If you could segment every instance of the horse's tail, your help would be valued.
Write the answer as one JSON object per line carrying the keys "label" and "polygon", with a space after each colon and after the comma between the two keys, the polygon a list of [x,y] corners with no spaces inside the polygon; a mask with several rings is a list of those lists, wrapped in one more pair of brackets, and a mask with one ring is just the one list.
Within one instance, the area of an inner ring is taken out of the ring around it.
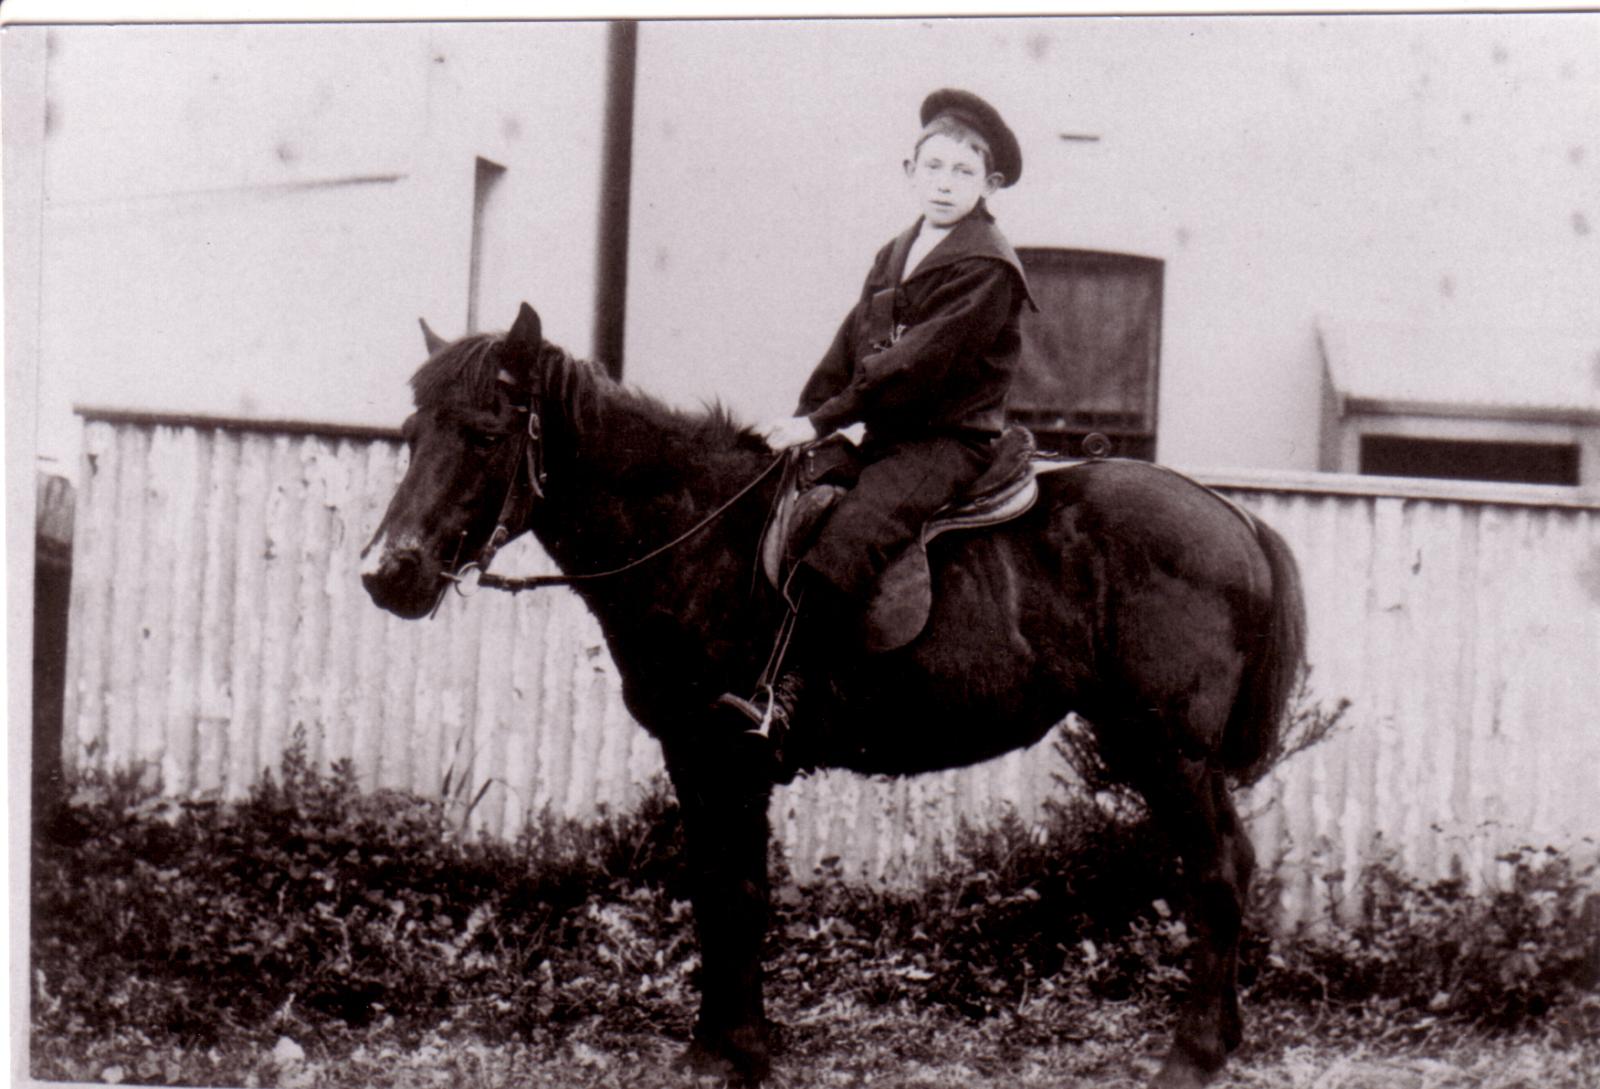
{"label": "horse's tail", "polygon": [[1251,517],[1256,537],[1270,568],[1272,583],[1270,610],[1263,633],[1248,660],[1222,741],[1221,756],[1225,769],[1241,783],[1251,783],[1265,773],[1278,749],[1288,703],[1298,680],[1304,659],[1306,628],[1303,590],[1298,566],[1288,545],[1277,532],[1257,518]]}

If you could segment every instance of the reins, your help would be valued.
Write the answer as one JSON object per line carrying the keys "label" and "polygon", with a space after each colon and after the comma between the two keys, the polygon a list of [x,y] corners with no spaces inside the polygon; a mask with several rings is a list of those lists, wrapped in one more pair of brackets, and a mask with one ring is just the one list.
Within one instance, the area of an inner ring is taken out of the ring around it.
{"label": "reins", "polygon": [[[644,554],[615,568],[589,573],[510,577],[493,574],[487,568],[497,550],[509,537],[507,514],[518,482],[514,477],[495,529],[479,558],[453,573],[443,573],[441,577],[454,582],[458,593],[467,596],[480,586],[500,590],[514,594],[527,590],[597,581],[626,574],[674,549],[708,527],[765,480],[788,457],[788,451],[782,451],[736,493],[684,532]],[[543,497],[539,482],[543,474],[535,467],[531,451],[528,458],[518,455],[518,472],[524,460],[530,461],[534,495]],[[531,440],[534,447],[539,444],[538,413],[532,410],[524,442]]]}

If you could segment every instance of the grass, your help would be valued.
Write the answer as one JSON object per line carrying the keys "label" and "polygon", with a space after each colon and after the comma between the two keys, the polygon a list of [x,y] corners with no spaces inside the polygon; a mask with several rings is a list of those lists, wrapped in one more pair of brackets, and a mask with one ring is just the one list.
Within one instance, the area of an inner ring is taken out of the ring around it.
{"label": "grass", "polygon": [[[32,907],[32,1074],[43,1079],[131,1084],[316,1087],[711,1086],[673,1066],[691,1028],[698,970],[675,805],[660,791],[638,813],[586,823],[538,821],[517,844],[464,839],[444,802],[356,792],[346,768],[319,774],[292,750],[281,773],[238,806],[175,803],[140,788],[136,777],[78,783],[62,825],[36,842]],[[911,895],[858,886],[826,872],[803,888],[777,868],[768,971],[770,1015],[786,1028],[773,1087],[1140,1086],[1154,1070],[1184,976],[1185,928],[1169,907],[1173,873],[1138,811],[1077,801],[1052,809],[1046,837],[1014,820],[967,832],[949,869]],[[1364,875],[1365,916],[1319,932],[1273,934],[1263,921],[1271,883],[1264,882],[1241,966],[1248,1041],[1219,1085],[1314,1089],[1593,1089],[1600,1084],[1600,907],[1591,870],[1556,852],[1526,848],[1508,855],[1516,879],[1500,893],[1471,893],[1458,882],[1420,883],[1381,865]]]}

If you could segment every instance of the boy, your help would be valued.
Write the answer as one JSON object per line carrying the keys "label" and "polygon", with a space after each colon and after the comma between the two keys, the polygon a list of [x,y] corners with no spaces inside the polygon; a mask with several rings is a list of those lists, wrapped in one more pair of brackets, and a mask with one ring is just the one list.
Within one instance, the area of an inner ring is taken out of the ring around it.
{"label": "boy", "polygon": [[1018,180],[1023,164],[1017,140],[993,106],[969,92],[944,88],[926,97],[919,114],[924,129],[903,169],[921,214],[915,224],[879,251],[858,300],[801,392],[797,415],[768,422],[757,430],[776,450],[810,442],[856,422],[865,425],[860,479],[838,505],[799,564],[793,584],[800,616],[791,650],[791,669],[772,689],[769,705],[727,694],[720,700],[764,728],[769,721],[784,729],[792,718],[804,675],[862,612],[878,577],[936,511],[965,491],[990,465],[1020,347],[1019,316],[1024,301],[1034,306],[1019,259],[990,216],[983,199]]}

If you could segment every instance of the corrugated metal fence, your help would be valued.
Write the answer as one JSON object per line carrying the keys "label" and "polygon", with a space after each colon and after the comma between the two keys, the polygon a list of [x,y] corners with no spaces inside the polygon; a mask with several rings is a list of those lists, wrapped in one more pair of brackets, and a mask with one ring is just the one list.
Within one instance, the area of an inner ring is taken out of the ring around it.
{"label": "corrugated metal fence", "polygon": [[1290,913],[1302,917],[1347,890],[1322,878],[1334,873],[1355,874],[1366,860],[1389,856],[1415,874],[1432,877],[1460,872],[1476,881],[1504,876],[1495,856],[1519,845],[1574,847],[1593,858],[1600,833],[1600,725],[1600,508],[1560,489],[1390,481],[1343,477],[1273,488],[1270,483],[1226,489],[1282,532],[1297,553],[1307,589],[1313,686],[1321,697],[1351,699],[1348,726],[1336,739],[1285,764],[1255,790],[1253,834],[1268,857],[1282,860]]}
{"label": "corrugated metal fence", "polygon": [[[402,622],[372,607],[357,579],[358,554],[398,481],[403,454],[392,439],[370,433],[88,413],[75,545],[64,757],[70,768],[147,767],[171,795],[241,797],[299,730],[318,763],[350,758],[363,785],[449,795],[463,814],[487,782],[472,823],[513,835],[531,812],[583,814],[629,806],[661,766],[657,744],[629,719],[596,624],[569,592],[450,599],[433,622]],[[1462,869],[1492,880],[1497,852],[1521,842],[1570,844],[1600,833],[1593,802],[1600,779],[1600,509],[1558,490],[1280,475],[1207,479],[1278,527],[1298,554],[1307,586],[1315,696],[1354,701],[1342,735],[1280,768],[1247,799],[1262,856],[1282,862],[1287,914],[1307,918],[1325,903],[1330,871],[1353,872],[1378,849],[1425,876]],[[915,876],[951,847],[962,819],[983,819],[1004,804],[1032,817],[1065,769],[1049,742],[977,768],[892,782],[824,773],[778,792],[773,823],[798,875],[837,855],[847,873],[891,881]],[[501,563],[532,571],[548,563],[531,547],[506,552]]]}

